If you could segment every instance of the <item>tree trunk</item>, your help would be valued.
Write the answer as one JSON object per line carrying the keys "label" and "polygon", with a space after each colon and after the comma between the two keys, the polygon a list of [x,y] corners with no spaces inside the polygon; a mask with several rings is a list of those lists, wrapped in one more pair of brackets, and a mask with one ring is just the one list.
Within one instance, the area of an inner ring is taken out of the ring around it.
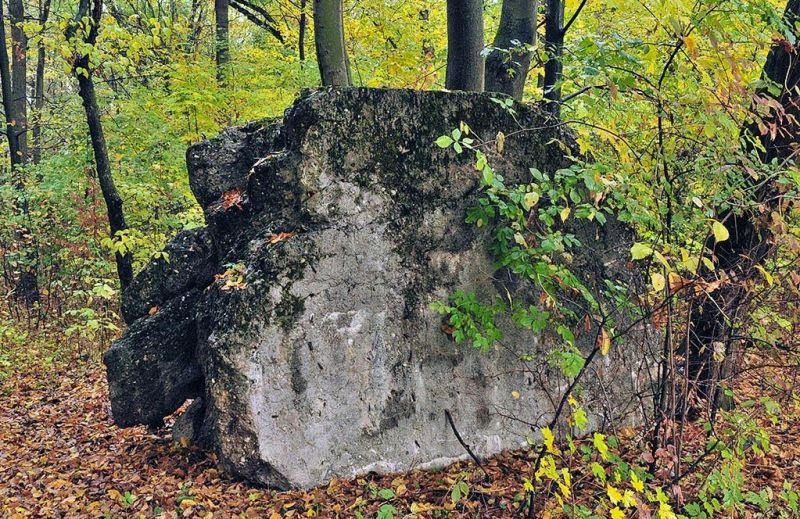
{"label": "tree trunk", "polygon": [[316,52],[322,84],[324,86],[350,86],[351,78],[349,65],[344,38],[342,0],[314,0],[313,6],[314,32]]}
{"label": "tree trunk", "polygon": [[[25,187],[21,169],[24,164],[25,156],[20,147],[20,141],[25,135],[24,131],[19,130],[25,126],[19,124],[20,118],[16,111],[19,107],[14,89],[14,75],[10,66],[8,53],[5,44],[6,39],[5,22],[6,18],[1,0],[0,1],[0,57],[0,79],[6,123],[6,134],[9,144],[10,162],[14,186],[20,193],[20,209],[23,214],[28,214],[28,205],[24,195]],[[15,298],[29,308],[40,299],[36,269],[36,254],[28,251],[25,255],[27,265],[21,270],[14,289]],[[16,239],[23,247],[29,239],[29,232],[23,228],[16,230]],[[16,49],[12,40],[12,50]],[[12,35],[14,31],[12,19]]]}
{"label": "tree trunk", "polygon": [[486,92],[498,92],[507,94],[518,100],[522,99],[524,87],[532,57],[532,52],[530,48],[536,40],[538,0],[503,0],[500,23],[493,44],[493,49],[486,59],[485,88]]}
{"label": "tree trunk", "polygon": [[483,12],[482,0],[447,0],[447,25],[448,43],[446,77],[446,88],[450,90],[459,90],[481,92],[484,86],[484,58],[482,54],[484,47]]}
{"label": "tree trunk", "polygon": [[[82,74],[75,73],[79,84],[79,94],[83,103],[93,151],[95,159],[97,175],[103,197],[106,204],[110,227],[111,236],[115,237],[117,232],[127,229],[123,211],[123,204],[115,185],[112,175],[108,153],[95,92],[94,84],[91,75],[86,76]],[[133,278],[132,259],[130,253],[122,254],[116,253],[117,269],[122,288],[128,287]]]}
{"label": "tree trunk", "polygon": [[21,164],[21,157],[19,151],[17,135],[15,129],[16,128],[12,88],[11,76],[8,52],[5,45],[6,37],[5,23],[6,19],[5,12],[2,7],[2,0],[0,0],[0,15],[1,19],[0,28],[0,39],[4,43],[0,47],[0,79],[2,86],[2,99],[5,117],[6,129],[6,134],[8,141],[10,153],[10,161],[12,171]]}
{"label": "tree trunk", "polygon": [[[729,239],[715,244],[712,236],[707,240],[706,247],[713,250],[717,259],[716,272],[728,272],[732,281],[715,292],[694,308],[691,316],[689,348],[689,378],[698,381],[701,397],[712,397],[711,406],[715,410],[721,393],[713,383],[717,375],[724,379],[732,374],[738,354],[730,323],[732,317],[748,295],[742,281],[759,276],[757,267],[762,265],[773,250],[770,233],[763,223],[763,215],[756,208],[737,214],[729,209],[717,217],[729,231]],[[762,74],[762,78],[779,86],[781,92],[775,96],[765,86],[755,93],[753,104],[755,110],[761,100],[777,101],[778,109],[771,108],[770,114],[763,118],[755,117],[742,128],[743,150],[748,153],[756,150],[761,162],[796,160],[800,151],[800,42],[800,29],[797,24],[800,19],[800,0],[788,0],[783,22],[793,31],[795,45],[785,41],[775,43],[769,52]],[[743,175],[756,191],[756,200],[765,210],[767,216],[779,206],[780,198],[773,183],[768,181],[758,186],[758,182],[743,171]],[[713,351],[718,347],[724,348],[726,356],[722,366],[715,366]],[[704,271],[703,275],[709,279],[715,278],[715,272]],[[753,145],[756,140],[764,150]]]}
{"label": "tree trunk", "polygon": [[561,85],[563,66],[564,22],[564,0],[547,0],[547,10],[545,24],[545,48],[549,57],[545,65],[545,71],[543,89],[543,96],[546,101],[546,106],[549,112],[560,119],[561,99]]}
{"label": "tree trunk", "polygon": [[229,0],[229,5],[240,13],[257,26],[262,27],[275,37],[279,42],[284,43],[284,39],[277,27],[277,21],[264,9],[258,5],[248,0]]}
{"label": "tree trunk", "polygon": [[32,154],[32,160],[35,165],[41,163],[43,141],[42,143],[42,119],[44,103],[44,74],[46,55],[46,51],[43,45],[40,45],[38,49],[36,71],[35,83],[34,106],[35,110],[33,119],[32,134],[33,143]]}
{"label": "tree trunk", "polygon": [[[113,178],[105,139],[88,54],[73,54],[73,73],[77,80],[89,131],[95,162],[97,177],[106,206],[112,239],[116,238],[118,232],[126,230],[127,226],[124,217],[123,204],[115,185]],[[80,0],[79,7],[75,17],[68,26],[65,35],[68,41],[73,39],[76,35],[82,19],[86,17],[89,11],[89,3],[93,2],[91,13],[91,25],[83,42],[91,46],[95,45],[102,15],[102,0]],[[115,253],[118,274],[122,289],[126,288],[131,282],[133,278],[132,258],[129,251],[124,254]]]}
{"label": "tree trunk", "polygon": [[229,0],[214,0],[215,18],[215,46],[216,68],[216,77],[219,84],[223,87],[227,82],[229,71],[229,63],[230,59],[229,48]]}
{"label": "tree trunk", "polygon": [[302,67],[305,62],[305,39],[307,23],[306,16],[306,12],[307,0],[301,0],[300,7],[299,28],[298,45],[299,59]]}
{"label": "tree trunk", "polygon": [[[42,120],[44,104],[44,79],[46,55],[46,51],[43,40],[38,46],[35,83],[34,102],[35,111],[32,132],[33,143],[32,158],[34,164],[39,164],[41,160],[43,143],[42,138]],[[40,5],[40,20],[43,28],[48,20],[51,0],[44,0]]]}
{"label": "tree trunk", "polygon": [[24,7],[23,0],[9,0],[9,13],[11,25],[11,41],[12,45],[11,68],[11,79],[12,101],[16,123],[15,130],[18,136],[18,150],[23,164],[27,162],[29,157],[27,138],[27,37],[22,27],[24,20]]}
{"label": "tree trunk", "polygon": [[186,49],[186,54],[191,54],[195,52],[203,29],[204,7],[205,3],[200,0],[192,0],[190,10],[188,26],[188,33]]}
{"label": "tree trunk", "polygon": [[[794,40],[793,44],[785,40],[776,43],[771,49],[764,66],[762,78],[780,86],[780,94],[772,95],[767,87],[763,87],[756,92],[756,99],[775,99],[783,110],[773,111],[762,123],[762,127],[756,119],[752,121],[743,128],[746,144],[749,139],[758,139],[766,151],[759,151],[760,159],[767,164],[774,159],[783,160],[797,156],[800,151],[800,93],[797,88],[800,84],[800,24],[800,0],[788,0],[783,19],[786,26],[791,29]],[[773,136],[768,130],[769,125],[775,125],[778,129]]]}

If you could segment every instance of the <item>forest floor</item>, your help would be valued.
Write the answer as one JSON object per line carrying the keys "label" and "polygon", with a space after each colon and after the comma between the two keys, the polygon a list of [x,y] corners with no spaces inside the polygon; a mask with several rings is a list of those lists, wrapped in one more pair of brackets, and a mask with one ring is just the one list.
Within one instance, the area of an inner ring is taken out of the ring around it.
{"label": "forest floor", "polygon": [[[509,517],[517,515],[523,498],[523,479],[531,474],[533,454],[529,451],[510,452],[484,461],[490,481],[474,463],[459,463],[443,471],[429,472],[415,471],[399,475],[366,477],[350,481],[333,480],[328,486],[307,491],[277,492],[253,487],[228,479],[216,469],[214,456],[190,446],[173,443],[168,426],[154,431],[141,427],[119,429],[111,420],[103,367],[97,360],[86,360],[59,367],[29,360],[27,366],[18,366],[0,381],[0,518],[49,517],[200,517],[204,518],[357,517],[384,519],[406,517]],[[793,385],[793,375],[772,373],[749,376],[742,391],[760,395],[767,391],[784,402],[784,420],[770,426],[771,448],[764,457],[749,459],[745,471],[747,480],[743,487],[757,491],[769,485],[779,489],[784,480],[800,482],[800,422],[796,399],[786,391]],[[592,494],[605,489],[576,482],[575,498],[591,504]],[[630,447],[620,455],[634,458],[641,449],[632,430],[622,443]],[[468,485],[469,495],[454,502],[452,491],[461,480]],[[702,471],[684,481],[684,488],[702,480]],[[702,430],[687,434],[702,446]],[[748,512],[743,517],[761,517]],[[550,517],[545,510],[538,517]]]}

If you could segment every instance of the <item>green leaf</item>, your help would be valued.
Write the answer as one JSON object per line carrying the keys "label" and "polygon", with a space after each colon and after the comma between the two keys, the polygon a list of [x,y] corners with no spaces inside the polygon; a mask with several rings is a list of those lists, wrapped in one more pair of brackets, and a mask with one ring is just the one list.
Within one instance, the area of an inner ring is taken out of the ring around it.
{"label": "green leaf", "polygon": [[574,379],[584,366],[585,362],[582,356],[572,351],[565,352],[560,352],[559,368],[566,377],[570,379]]}
{"label": "green leaf", "polygon": [[579,408],[574,411],[573,416],[574,421],[575,425],[579,431],[584,432],[588,424],[588,417],[585,410],[583,408]]}
{"label": "green leaf", "polygon": [[476,150],[476,156],[477,160],[476,161],[475,168],[479,171],[483,170],[484,168],[487,164],[486,158],[484,153],[483,153],[478,150]]}
{"label": "green leaf", "polygon": [[606,476],[605,469],[598,463],[594,461],[591,465],[591,470],[593,475],[598,479],[604,483],[606,482]]}
{"label": "green leaf", "polygon": [[395,493],[393,489],[389,488],[385,488],[378,491],[378,496],[385,500],[390,500],[394,498],[395,497]]}
{"label": "green leaf", "polygon": [[594,433],[593,440],[593,444],[595,448],[604,460],[608,460],[608,446],[605,440],[605,435],[598,433]]}
{"label": "green leaf", "polygon": [[442,135],[434,142],[441,148],[446,148],[450,146],[454,141],[451,137],[446,135]]}
{"label": "green leaf", "polygon": [[490,186],[493,184],[494,178],[494,173],[492,169],[488,165],[484,167],[483,172],[483,180],[485,184],[485,185]]}
{"label": "green leaf", "polygon": [[529,192],[525,194],[523,202],[523,207],[528,211],[535,206],[538,202],[540,198],[539,194],[535,192]]}
{"label": "green leaf", "polygon": [[632,260],[640,260],[648,257],[653,254],[653,249],[649,246],[643,243],[634,243],[631,249]]}
{"label": "green leaf", "polygon": [[453,487],[453,488],[450,495],[451,501],[454,505],[455,504],[459,502],[461,498],[461,494],[460,489],[458,485],[457,485]]}
{"label": "green leaf", "polygon": [[465,481],[461,480],[453,486],[450,496],[452,504],[457,504],[463,497],[467,497],[469,493],[469,486]]}

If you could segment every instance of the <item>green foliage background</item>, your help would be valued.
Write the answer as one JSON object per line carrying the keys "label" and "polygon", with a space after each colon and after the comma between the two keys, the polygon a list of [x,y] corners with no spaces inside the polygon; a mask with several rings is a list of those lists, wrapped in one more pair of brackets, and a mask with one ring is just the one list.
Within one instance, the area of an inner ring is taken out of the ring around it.
{"label": "green foliage background", "polygon": [[[0,379],[27,355],[33,355],[32,340],[44,346],[44,363],[96,354],[119,332],[118,291],[112,249],[122,246],[132,251],[137,269],[159,254],[166,241],[179,230],[203,224],[202,215],[190,192],[184,158],[188,146],[229,126],[267,117],[279,117],[302,89],[319,85],[309,5],[302,61],[299,46],[300,3],[293,0],[254,0],[277,19],[285,44],[231,10],[231,63],[227,84],[221,88],[215,78],[212,5],[176,0],[169,7],[146,0],[108,4],[97,46],[89,49],[112,165],[130,229],[115,242],[108,238],[106,210],[95,177],[83,111],[68,61],[74,50],[62,35],[77,2],[58,3],[44,27],[32,19],[24,24],[30,39],[30,71],[39,45],[46,47],[45,106],[43,113],[28,112],[43,123],[42,161],[12,175],[6,164],[0,170]],[[722,210],[755,206],[743,174],[775,180],[786,200],[795,200],[800,178],[796,165],[762,165],[740,145],[740,129],[750,116],[753,92],[768,85],[759,77],[769,47],[777,38],[792,41],[791,31],[780,22],[783,3],[775,0],[590,0],[566,36],[562,119],[575,131],[583,160],[549,180],[540,174],[530,186],[506,187],[476,152],[476,175],[482,175],[486,198],[467,217],[478,226],[500,221],[494,249],[498,262],[539,281],[554,297],[553,278],[580,291],[582,284],[557,262],[580,244],[557,230],[557,223],[572,218],[605,219],[608,208],[635,227],[639,235],[632,259],[649,261],[652,290],[642,297],[651,304],[674,279],[693,276],[703,260],[703,245]],[[355,86],[442,89],[446,54],[445,3],[420,0],[350,0],[345,2],[346,35]],[[750,336],[769,343],[780,340],[795,327],[797,316],[781,304],[798,293],[793,273],[800,247],[796,208],[768,212],[768,223],[780,252],[763,268],[763,279],[751,282],[771,290],[745,318]],[[740,458],[755,449],[767,449],[761,428],[733,413],[730,442],[714,446],[729,463],[710,475],[699,502],[686,507],[691,518],[742,507],[746,497],[736,490]],[[499,337],[492,318],[509,308],[477,301],[472,294],[460,293],[437,308],[455,318],[456,336],[488,351]],[[609,471],[662,509],[660,517],[675,517],[660,486],[647,489],[621,459],[609,459],[604,438],[594,438],[593,449],[583,453],[588,463],[611,465]],[[20,272],[33,269],[38,276],[42,296],[40,304],[28,311],[14,300],[12,290]],[[562,489],[559,499],[569,500],[567,474],[556,469],[562,453],[549,440],[541,469],[533,479],[545,478]],[[554,329],[564,343],[559,363],[567,379],[575,377],[584,364],[567,323]],[[518,307],[512,317],[520,325],[540,332],[560,308],[543,309]],[[546,51],[539,42],[526,86],[524,102],[538,103]],[[540,219],[550,231],[532,248],[525,238],[527,215],[541,198]],[[499,17],[500,1],[485,1],[486,43],[490,46]],[[436,142],[440,147],[478,148],[460,129]],[[797,513],[797,495],[789,486],[775,492],[785,501],[784,509]],[[624,496],[611,486],[606,507],[613,518]],[[569,0],[566,10],[568,19],[580,2]],[[573,418],[581,416],[579,402],[570,403]],[[765,497],[753,493],[746,498],[757,505]],[[598,307],[591,294],[585,294],[588,307]],[[457,502],[469,489],[458,486]],[[594,474],[606,484],[603,467]],[[727,495],[724,505],[712,500]],[[8,155],[4,139],[0,154]]]}

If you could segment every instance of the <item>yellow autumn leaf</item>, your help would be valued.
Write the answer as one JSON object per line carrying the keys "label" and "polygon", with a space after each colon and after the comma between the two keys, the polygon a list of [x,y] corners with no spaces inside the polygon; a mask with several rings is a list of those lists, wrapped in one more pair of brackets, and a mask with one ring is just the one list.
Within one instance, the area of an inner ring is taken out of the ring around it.
{"label": "yellow autumn leaf", "polygon": [[540,198],[539,194],[535,192],[529,192],[525,194],[523,201],[523,207],[528,211],[535,206],[538,202]]}
{"label": "yellow autumn leaf", "polygon": [[625,490],[623,494],[622,501],[622,505],[626,508],[635,507],[637,503],[633,493],[631,490]]}
{"label": "yellow autumn leaf", "polygon": [[607,484],[607,494],[612,503],[613,504],[617,504],[622,500],[623,496],[621,492],[610,484]]}
{"label": "yellow autumn leaf", "polygon": [[605,440],[606,436],[601,433],[595,432],[593,436],[593,444],[595,448],[601,456],[603,460],[608,460],[608,456],[609,454],[608,450],[608,446]]}
{"label": "yellow autumn leaf", "polygon": [[570,486],[571,488],[572,482],[571,475],[568,469],[566,468],[562,468],[562,475],[565,485]]}
{"label": "yellow autumn leaf", "polygon": [[610,336],[608,332],[605,328],[601,328],[600,333],[598,337],[598,345],[601,355],[605,356],[609,353],[612,345]]}
{"label": "yellow autumn leaf", "polygon": [[653,249],[647,245],[643,243],[634,243],[630,250],[631,252],[631,256],[633,260],[640,260],[648,257],[653,254]]}
{"label": "yellow autumn leaf", "polygon": [[569,207],[565,207],[560,213],[560,217],[562,221],[563,222],[567,220],[571,212],[571,210]]}
{"label": "yellow autumn leaf", "polygon": [[410,507],[410,511],[415,514],[417,514],[434,510],[437,508],[436,506],[428,503],[421,503],[413,502]]}
{"label": "yellow autumn leaf", "polygon": [[688,52],[692,57],[696,57],[697,53],[697,44],[696,39],[691,34],[687,36],[683,37],[683,41],[686,47]]}
{"label": "yellow autumn leaf", "polygon": [[551,454],[560,454],[560,452],[554,444],[555,439],[553,434],[549,427],[543,427],[541,431],[543,438],[544,443],[548,452]]}
{"label": "yellow autumn leaf", "polygon": [[654,291],[659,292],[665,288],[666,284],[666,280],[664,276],[660,273],[655,272],[651,274],[651,281]]}
{"label": "yellow autumn leaf", "polygon": [[610,515],[611,519],[624,519],[625,515],[623,511],[617,507],[615,507],[610,510]]}
{"label": "yellow autumn leaf", "polygon": [[635,472],[631,471],[631,487],[638,492],[643,492],[644,490],[644,482],[640,479],[639,478]]}
{"label": "yellow autumn leaf", "polygon": [[765,269],[760,265],[756,265],[756,269],[760,272],[765,279],[768,285],[768,286],[772,286],[774,282],[774,279],[772,275]]}
{"label": "yellow autumn leaf", "polygon": [[668,503],[661,502],[659,508],[658,514],[660,519],[677,519],[677,517]]}
{"label": "yellow autumn leaf", "polygon": [[729,232],[727,228],[723,224],[716,220],[714,220],[712,224],[712,230],[715,240],[717,243],[725,241],[729,239]]}
{"label": "yellow autumn leaf", "polygon": [[659,263],[661,263],[663,266],[669,270],[670,268],[669,262],[667,260],[659,251],[653,251],[653,255]]}
{"label": "yellow autumn leaf", "polygon": [[58,489],[64,486],[72,484],[70,482],[64,479],[59,478],[50,484],[50,488]]}

